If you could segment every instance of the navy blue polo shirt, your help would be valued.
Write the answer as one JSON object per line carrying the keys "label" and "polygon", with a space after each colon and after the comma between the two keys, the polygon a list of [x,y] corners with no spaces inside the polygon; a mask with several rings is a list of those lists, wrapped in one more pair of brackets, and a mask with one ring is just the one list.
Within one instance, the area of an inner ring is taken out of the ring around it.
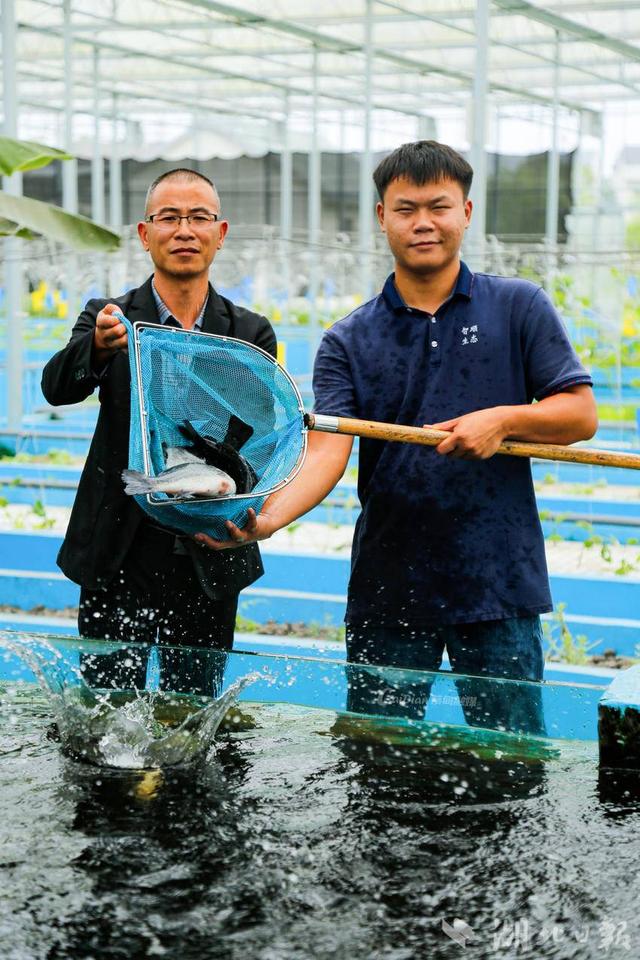
{"label": "navy blue polo shirt", "polygon": [[[434,448],[360,439],[358,493],[363,508],[355,529],[346,619],[351,623],[453,624],[534,615],[552,609],[543,540],[528,459],[497,455],[484,461],[456,460],[436,454]],[[473,273],[462,262],[455,290],[434,315],[405,305],[390,275],[379,295],[327,330],[317,352],[313,382],[316,413],[422,426],[493,406],[529,404],[573,385],[593,383],[572,348],[562,322],[544,291],[529,281]]]}

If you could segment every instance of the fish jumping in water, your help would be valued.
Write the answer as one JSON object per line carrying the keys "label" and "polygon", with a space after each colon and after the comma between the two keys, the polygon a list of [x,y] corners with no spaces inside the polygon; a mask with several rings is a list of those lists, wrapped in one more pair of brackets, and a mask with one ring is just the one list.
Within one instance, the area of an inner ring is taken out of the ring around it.
{"label": "fish jumping in water", "polygon": [[130,495],[137,495],[151,493],[164,493],[185,499],[214,498],[232,496],[236,493],[236,485],[233,479],[225,472],[194,457],[193,461],[186,461],[163,471],[153,478],[137,471],[125,470],[121,473],[125,486],[125,492]]}

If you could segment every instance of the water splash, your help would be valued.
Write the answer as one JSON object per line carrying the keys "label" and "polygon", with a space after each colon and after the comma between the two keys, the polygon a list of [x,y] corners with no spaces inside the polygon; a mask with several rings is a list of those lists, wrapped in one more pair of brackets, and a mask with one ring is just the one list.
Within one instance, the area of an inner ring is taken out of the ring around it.
{"label": "water splash", "polygon": [[130,769],[153,768],[191,763],[204,758],[212,751],[215,735],[224,717],[243,689],[263,676],[255,671],[237,680],[218,698],[193,697],[188,695],[154,691],[95,691],[87,685],[79,669],[65,659],[62,653],[44,639],[26,635],[14,639],[0,634],[0,647],[27,664],[48,696],[54,712],[62,749],[73,757],[96,765]]}
{"label": "water splash", "polygon": [[254,672],[237,680],[218,698],[202,706],[202,699],[156,692],[131,695],[123,702],[118,703],[117,695],[109,694],[103,701],[89,708],[80,701],[66,704],[64,723],[59,725],[63,748],[74,757],[102,766],[137,769],[190,763],[205,758],[212,748],[215,735],[225,715],[244,687],[260,678],[260,674]]}

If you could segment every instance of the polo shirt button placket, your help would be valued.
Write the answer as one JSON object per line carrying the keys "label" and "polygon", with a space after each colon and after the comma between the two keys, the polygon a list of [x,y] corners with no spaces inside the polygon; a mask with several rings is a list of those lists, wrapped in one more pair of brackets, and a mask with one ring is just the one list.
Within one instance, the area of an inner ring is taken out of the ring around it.
{"label": "polo shirt button placket", "polygon": [[[432,334],[434,337],[430,342],[431,352],[431,362],[439,363],[440,353],[438,349],[439,343],[436,338],[435,340],[435,329]],[[437,323],[437,316],[433,315],[431,318],[432,325]]]}

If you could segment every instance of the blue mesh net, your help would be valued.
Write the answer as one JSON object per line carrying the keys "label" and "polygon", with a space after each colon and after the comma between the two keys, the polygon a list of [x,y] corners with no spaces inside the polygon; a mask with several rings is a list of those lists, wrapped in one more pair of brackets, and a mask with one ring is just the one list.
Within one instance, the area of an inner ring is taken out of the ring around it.
{"label": "blue mesh net", "polygon": [[[156,523],[181,533],[205,532],[218,539],[227,539],[226,519],[243,527],[250,507],[259,512],[267,496],[296,474],[304,456],[306,437],[301,399],[294,383],[284,369],[260,349],[239,340],[153,324],[131,324],[121,316],[128,332],[131,375],[131,416],[129,450],[129,470],[145,476],[134,480],[131,489],[144,486],[145,492],[135,492],[136,502]],[[217,476],[211,466],[224,471],[223,476],[232,478],[236,493],[217,497],[199,488]],[[201,491],[194,499],[194,489]]]}

